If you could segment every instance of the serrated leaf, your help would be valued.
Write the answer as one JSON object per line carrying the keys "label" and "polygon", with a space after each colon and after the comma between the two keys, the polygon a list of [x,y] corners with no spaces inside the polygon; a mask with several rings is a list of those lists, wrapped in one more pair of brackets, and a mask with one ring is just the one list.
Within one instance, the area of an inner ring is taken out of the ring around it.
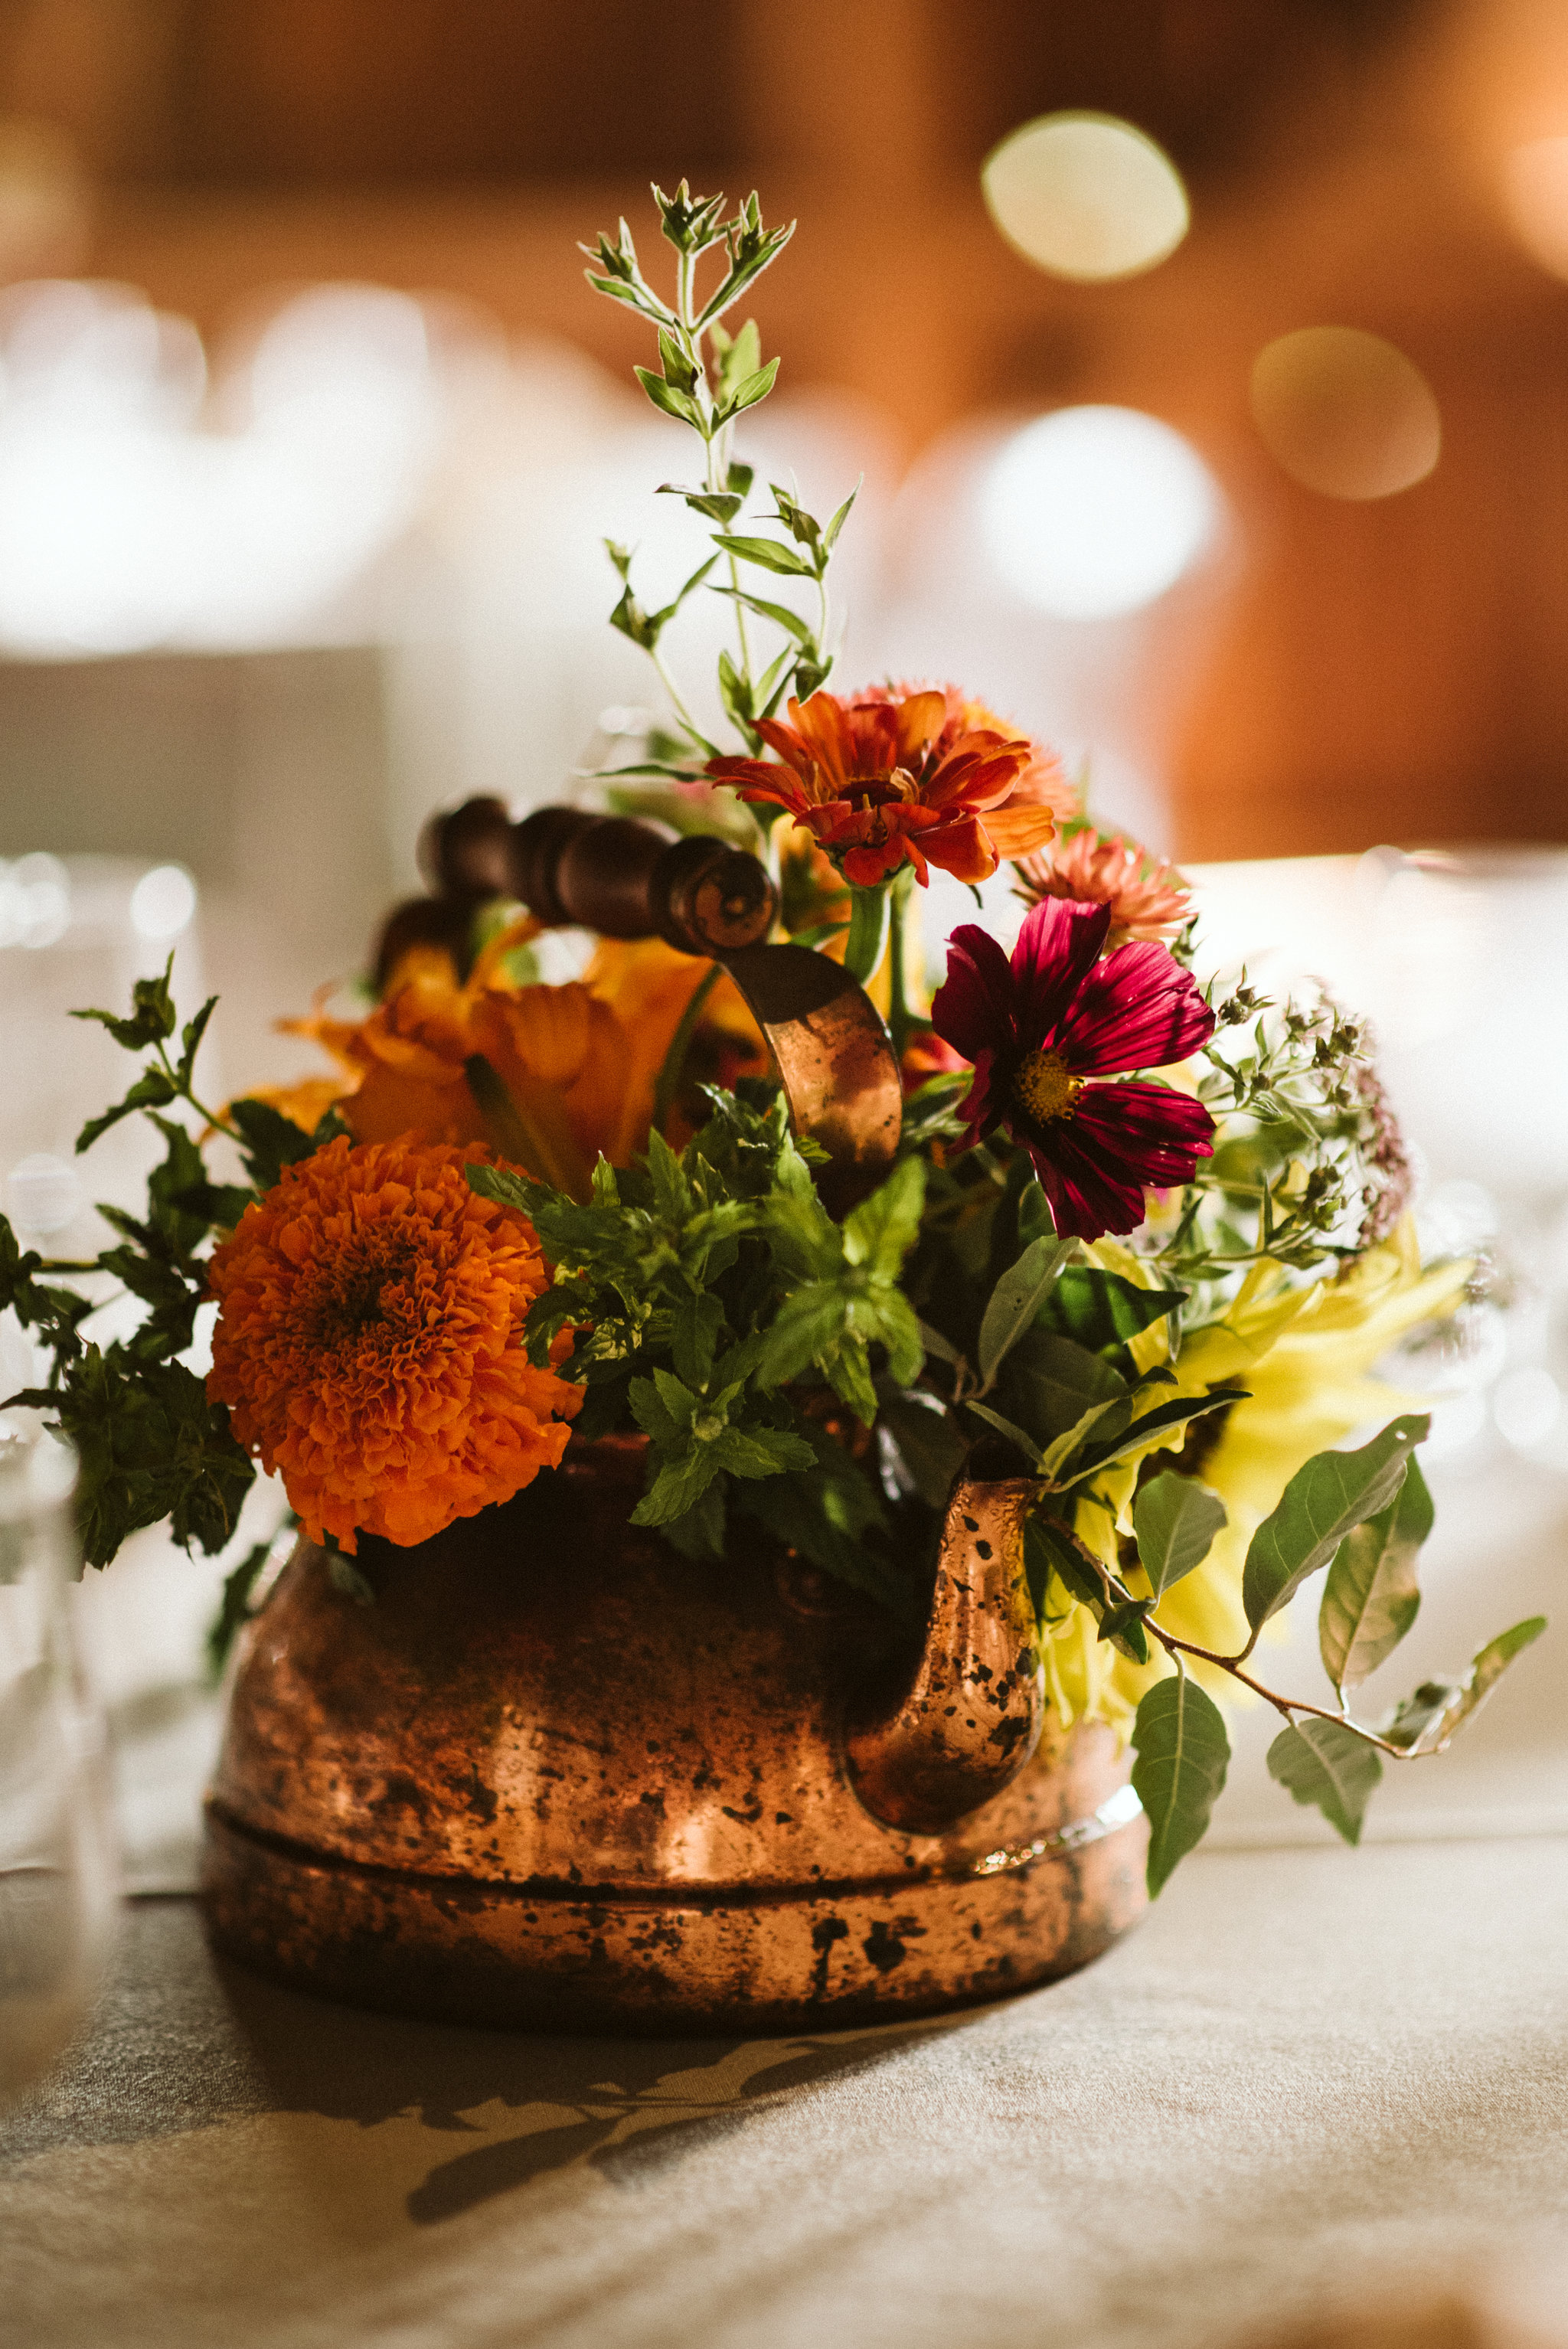
{"label": "serrated leaf", "polygon": [[686,1514],[698,1501],[721,1470],[711,1445],[701,1445],[660,1469],[650,1488],[630,1514],[629,1523],[642,1526],[659,1526]]}
{"label": "serrated leaf", "polygon": [[1212,1806],[1224,1785],[1230,1751],[1223,1721],[1216,1705],[1187,1673],[1179,1672],[1148,1689],[1138,1708],[1131,1740],[1138,1756],[1130,1780],[1150,1824],[1146,1881],[1151,1898],[1156,1897],[1180,1861],[1201,1840],[1210,1823]]}
{"label": "serrated leaf", "polygon": [[1297,1804],[1315,1806],[1348,1844],[1359,1842],[1367,1804],[1382,1775],[1382,1764],[1377,1750],[1345,1724],[1309,1716],[1281,1732],[1269,1747],[1266,1759],[1269,1774],[1290,1792]]}
{"label": "serrated leaf", "polygon": [[1133,1506],[1134,1530],[1141,1563],[1149,1578],[1155,1600],[1202,1562],[1228,1516],[1222,1500],[1204,1485],[1171,1472],[1164,1472],[1139,1489]]}
{"label": "serrated leaf", "polygon": [[863,1266],[876,1280],[891,1283],[896,1279],[905,1257],[918,1236],[925,1187],[924,1162],[912,1157],[900,1163],[882,1185],[849,1214],[842,1227],[844,1260],[851,1266]]}
{"label": "serrated leaf", "polygon": [[1416,1575],[1418,1552],[1431,1531],[1435,1511],[1416,1455],[1410,1455],[1401,1490],[1385,1509],[1347,1534],[1330,1566],[1320,1609],[1319,1643],[1324,1667],[1340,1697],[1360,1686],[1393,1651],[1415,1621],[1421,1600]]}
{"label": "serrated leaf", "polygon": [[1327,1563],[1349,1530],[1383,1509],[1398,1493],[1412,1449],[1429,1432],[1429,1416],[1408,1415],[1396,1419],[1358,1452],[1326,1452],[1306,1462],[1289,1481],[1279,1504],[1253,1536],[1243,1571],[1243,1599],[1247,1619],[1254,1630],[1288,1601],[1304,1579]]}
{"label": "serrated leaf", "polygon": [[157,1066],[147,1068],[119,1103],[86,1123],[76,1139],[75,1149],[78,1154],[88,1149],[98,1137],[126,1117],[138,1112],[168,1106],[180,1098],[173,1084]]}
{"label": "serrated leaf", "polygon": [[1078,1244],[1075,1238],[1058,1238],[1053,1234],[1034,1239],[996,1283],[986,1305],[978,1338],[979,1368],[983,1384],[987,1390],[994,1384],[1000,1364],[1022,1333],[1032,1325]]}

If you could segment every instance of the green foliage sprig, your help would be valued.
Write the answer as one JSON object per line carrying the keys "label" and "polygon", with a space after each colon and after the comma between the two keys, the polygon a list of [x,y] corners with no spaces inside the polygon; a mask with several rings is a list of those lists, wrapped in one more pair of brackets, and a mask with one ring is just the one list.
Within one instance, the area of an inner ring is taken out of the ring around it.
{"label": "green foliage sprig", "polygon": [[[217,999],[210,999],[181,1030],[170,991],[172,957],[160,977],[136,981],[129,1017],[93,1009],[72,1015],[101,1024],[126,1050],[146,1056],[139,1074],[118,1104],[85,1123],[76,1145],[78,1154],[129,1114],[146,1116],[163,1140],[165,1155],[149,1175],[147,1213],[140,1218],[105,1203],[98,1210],[119,1237],[91,1259],[49,1259],[22,1249],[11,1224],[0,1216],[0,1311],[9,1307],[50,1360],[46,1382],[0,1400],[45,1411],[75,1445],[79,1458],[77,1506],[85,1557],[94,1567],[108,1563],[129,1534],[168,1518],[177,1543],[216,1553],[229,1541],[255,1468],[231,1433],[226,1407],[209,1402],[202,1380],[181,1359],[193,1345],[211,1240],[237,1222],[246,1205],[277,1180],[283,1165],[307,1155],[343,1126],[331,1115],[311,1136],[261,1101],[241,1101],[222,1118],[205,1106],[194,1090],[195,1062]],[[193,1134],[162,1112],[181,1105],[237,1144],[250,1185],[213,1184]],[[129,1296],[143,1309],[131,1333],[101,1345],[87,1334],[92,1317]],[[89,1292],[57,1285],[59,1277],[91,1281]]]}
{"label": "green foliage sprig", "polygon": [[1391,1230],[1409,1190],[1408,1167],[1396,1125],[1384,1103],[1363,1024],[1347,1018],[1329,999],[1276,1004],[1249,986],[1244,975],[1218,1002],[1212,982],[1207,991],[1219,1020],[1197,1091],[1218,1125],[1214,1151],[1181,1194],[1173,1228],[1151,1227],[1149,1251],[1171,1277],[1191,1287],[1220,1282],[1264,1258],[1305,1272],[1331,1258],[1346,1260]]}
{"label": "green foliage sprig", "polygon": [[[697,567],[668,603],[651,612],[635,597],[631,580],[633,551],[612,541],[605,545],[623,586],[610,623],[651,657],[675,713],[677,739],[650,741],[644,760],[610,771],[614,776],[693,780],[718,750],[696,723],[660,651],[664,632],[699,587],[726,596],[735,610],[737,646],[717,657],[717,698],[748,753],[762,747],[756,721],[772,715],[790,691],[805,699],[825,681],[832,667],[832,618],[827,577],[834,549],[859,491],[853,489],[824,523],[808,511],[791,488],[769,484],[774,509],[748,529],[735,528],[756,482],[754,470],[733,455],[735,421],[769,397],[778,378],[779,358],[763,361],[758,326],[750,318],[732,334],[720,321],[789,242],[795,224],[766,228],[755,191],[727,218],[724,196],[693,197],[685,180],[673,196],[653,188],[663,235],[677,254],[673,299],[661,297],[644,273],[627,222],[583,249],[594,264],[585,274],[593,290],[636,311],[656,332],[659,367],[634,368],[637,382],[655,409],[693,429],[704,450],[701,481],[665,481],[656,493],[676,496],[710,524],[715,554]],[[812,617],[742,584],[742,567],[803,583],[815,593]],[[754,658],[749,623],[758,621],[784,641],[763,666]],[[698,289],[699,263],[711,254],[719,258],[718,280],[705,295]],[[708,578],[722,561],[724,582]]]}
{"label": "green foliage sprig", "polygon": [[563,1330],[573,1332],[572,1350],[557,1367],[586,1390],[577,1425],[587,1437],[632,1423],[648,1436],[648,1489],[634,1517],[691,1555],[721,1552],[728,1506],[758,1516],[811,1562],[906,1611],[913,1588],[894,1566],[885,1499],[874,1476],[830,1430],[845,1414],[868,1432],[878,1413],[877,1373],[912,1381],[923,1361],[915,1317],[898,1283],[904,1257],[919,1234],[924,1169],[909,1160],[839,1226],[823,1208],[778,1089],[748,1085],[738,1096],[705,1086],[709,1121],[678,1155],[654,1133],[645,1168],[618,1173],[601,1159],[585,1205],[511,1171],[474,1165],[468,1177],[475,1190],[529,1215],[557,1274],[529,1312],[525,1333],[532,1359],[544,1363]]}

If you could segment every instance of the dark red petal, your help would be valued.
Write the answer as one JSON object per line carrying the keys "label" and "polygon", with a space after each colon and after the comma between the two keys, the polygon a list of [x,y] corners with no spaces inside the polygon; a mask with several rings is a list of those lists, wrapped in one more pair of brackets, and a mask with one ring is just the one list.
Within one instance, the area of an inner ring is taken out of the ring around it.
{"label": "dark red petal", "polygon": [[1018,1137],[1026,1140],[1061,1233],[1085,1237],[1132,1232],[1144,1221],[1146,1187],[1170,1188],[1190,1181],[1198,1158],[1211,1154],[1213,1125],[1208,1110],[1191,1097],[1154,1084],[1088,1086],[1072,1116]]}
{"label": "dark red petal", "polygon": [[982,1051],[975,1061],[970,1090],[957,1108],[957,1114],[964,1120],[967,1130],[961,1147],[965,1149],[976,1143],[996,1126],[998,1117],[991,1100],[994,1055],[988,1051]]}
{"label": "dark red petal", "polygon": [[1023,923],[1012,956],[1020,1040],[1026,1050],[1055,1041],[1054,1033],[1082,982],[1097,963],[1110,920],[1110,907],[1048,897],[1030,909]]}
{"label": "dark red petal", "polygon": [[1057,1229],[1061,1236],[1094,1239],[1108,1232],[1121,1235],[1134,1231],[1146,1217],[1142,1185],[1119,1180],[1087,1154],[1070,1145],[1063,1147],[1068,1131],[1064,1122],[1053,1127],[1046,1140],[1028,1137],[1026,1147],[1049,1203]]}
{"label": "dark red petal", "polygon": [[1111,1075],[1140,1069],[1167,1067],[1186,1058],[1212,1035],[1216,1021],[1192,978],[1161,944],[1141,943],[1123,946],[1088,973],[1051,1040],[1071,1069],[1086,1075]]}
{"label": "dark red petal", "polygon": [[1014,970],[998,942],[976,925],[962,925],[951,934],[946,978],[934,999],[931,1018],[934,1030],[967,1059],[978,1062],[983,1053],[1011,1051],[1017,1041]]}

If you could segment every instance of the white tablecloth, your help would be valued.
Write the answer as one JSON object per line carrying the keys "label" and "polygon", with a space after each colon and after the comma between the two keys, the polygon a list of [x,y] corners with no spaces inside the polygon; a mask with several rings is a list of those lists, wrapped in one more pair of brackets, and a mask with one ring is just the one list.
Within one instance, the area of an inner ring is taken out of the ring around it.
{"label": "white tablecloth", "polygon": [[1477,2272],[1553,2302],[1568,2208],[1568,1840],[1542,1834],[1507,1840],[1202,1854],[1185,1866],[1141,1930],[1070,1982],[960,2018],[882,2032],[754,2044],[552,2041],[448,2030],[328,2007],[210,1961],[189,1901],[139,1902],[129,1912],[120,1974],[92,2040],[68,2071],[0,2130],[0,2307],[16,2349],[815,2349],[851,2341],[861,2349],[1221,2349],[1384,2286],[1409,2297]]}

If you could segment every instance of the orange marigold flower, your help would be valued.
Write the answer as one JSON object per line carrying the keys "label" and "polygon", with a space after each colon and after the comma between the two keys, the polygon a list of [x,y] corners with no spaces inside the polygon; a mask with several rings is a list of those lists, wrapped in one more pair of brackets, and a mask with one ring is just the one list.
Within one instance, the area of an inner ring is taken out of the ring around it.
{"label": "orange marigold flower", "polygon": [[583,1390],[529,1361],[521,1338],[523,1315],[552,1277],[527,1220],[469,1189],[463,1169],[484,1150],[395,1143],[352,1145],[342,1137],[288,1170],[212,1255],[209,1285],[220,1306],[206,1392],[229,1406],[234,1436],[282,1480],[312,1540],[329,1536],[351,1554],[362,1531],[406,1547],[516,1493],[562,1457]]}
{"label": "orange marigold flower", "polygon": [[733,786],[743,799],[775,802],[814,833],[851,884],[870,887],[908,863],[924,885],[932,863],[971,883],[989,877],[1002,858],[1016,858],[1043,845],[1055,833],[1055,814],[1042,790],[1050,765],[1037,743],[993,724],[972,723],[970,706],[952,688],[904,689],[894,686],[851,699],[824,691],[789,703],[789,720],[758,719],[758,730],[778,757],[771,761],[724,757],[707,762],[709,780]]}
{"label": "orange marigold flower", "polygon": [[1050,896],[1111,906],[1108,950],[1130,940],[1167,942],[1178,935],[1191,916],[1191,887],[1177,868],[1120,835],[1103,836],[1088,828],[1017,864],[1018,895],[1033,905]]}

